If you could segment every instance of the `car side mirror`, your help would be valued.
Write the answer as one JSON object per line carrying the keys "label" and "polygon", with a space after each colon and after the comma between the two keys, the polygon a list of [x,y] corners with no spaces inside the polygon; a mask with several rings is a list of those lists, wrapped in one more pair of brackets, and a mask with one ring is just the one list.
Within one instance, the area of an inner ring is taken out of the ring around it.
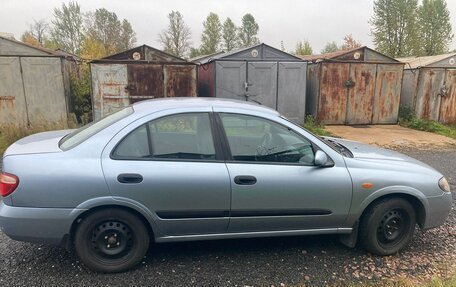
{"label": "car side mirror", "polygon": [[317,150],[315,154],[314,163],[315,166],[324,167],[324,166],[328,166],[328,157],[326,153],[320,150]]}

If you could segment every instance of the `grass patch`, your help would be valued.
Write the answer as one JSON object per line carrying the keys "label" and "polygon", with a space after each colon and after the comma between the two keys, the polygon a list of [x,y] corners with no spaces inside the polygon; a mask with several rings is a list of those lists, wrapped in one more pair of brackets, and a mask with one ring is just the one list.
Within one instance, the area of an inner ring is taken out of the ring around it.
{"label": "grass patch", "polygon": [[456,125],[446,125],[439,122],[416,118],[413,114],[409,108],[401,108],[399,115],[399,124],[404,127],[424,131],[431,132],[452,138],[456,139]]}
{"label": "grass patch", "polygon": [[0,157],[2,156],[7,147],[16,141],[20,139],[29,135],[41,132],[54,130],[58,130],[70,128],[73,128],[77,125],[73,124],[69,124],[71,125],[59,123],[41,122],[43,123],[38,123],[28,126],[15,126],[11,125],[5,126],[0,127]]}
{"label": "grass patch", "polygon": [[324,136],[334,136],[334,135],[325,129],[324,126],[317,122],[317,121],[314,116],[309,115],[307,116],[306,116],[304,124],[302,126],[309,131],[317,135]]}

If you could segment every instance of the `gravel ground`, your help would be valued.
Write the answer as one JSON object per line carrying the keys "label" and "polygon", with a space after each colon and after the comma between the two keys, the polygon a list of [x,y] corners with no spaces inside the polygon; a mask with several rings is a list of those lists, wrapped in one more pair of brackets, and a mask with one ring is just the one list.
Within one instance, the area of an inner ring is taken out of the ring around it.
{"label": "gravel ground", "polygon": [[[445,275],[456,262],[456,211],[453,209],[446,224],[440,228],[424,232],[418,231],[409,247],[398,255],[384,257],[379,257],[366,253],[358,248],[349,249],[339,244],[336,236],[319,236],[233,240],[163,244],[154,245],[139,267],[134,270],[120,274],[97,274],[90,271],[81,264],[75,254],[56,247],[37,245],[12,241],[0,232],[0,286],[171,286],[297,286],[320,286],[378,280],[400,276],[411,278],[428,278],[434,275]],[[448,177],[454,191],[456,189],[456,150],[446,151],[403,151],[435,167]]]}

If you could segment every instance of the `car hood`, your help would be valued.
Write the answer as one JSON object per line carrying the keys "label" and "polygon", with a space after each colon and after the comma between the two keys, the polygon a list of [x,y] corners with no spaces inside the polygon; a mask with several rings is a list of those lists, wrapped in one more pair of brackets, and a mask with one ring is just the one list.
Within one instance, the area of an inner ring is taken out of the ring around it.
{"label": "car hood", "polygon": [[371,145],[366,144],[354,141],[347,140],[338,138],[324,137],[340,144],[349,149],[355,159],[360,159],[373,160],[384,161],[407,162],[412,163],[431,168],[427,165],[415,159],[408,156],[395,151],[390,150]]}
{"label": "car hood", "polygon": [[44,132],[31,135],[23,138],[17,141],[7,148],[4,154],[4,157],[11,155],[13,155],[39,153],[62,152],[62,151],[59,147],[59,141],[66,135],[73,130],[59,130],[57,131]]}

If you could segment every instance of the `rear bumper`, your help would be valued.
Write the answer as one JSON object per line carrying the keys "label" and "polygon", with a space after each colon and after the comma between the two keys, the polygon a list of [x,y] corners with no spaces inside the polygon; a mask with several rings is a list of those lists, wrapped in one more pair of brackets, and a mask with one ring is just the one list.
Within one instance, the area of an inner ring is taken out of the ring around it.
{"label": "rear bumper", "polygon": [[0,204],[0,227],[3,232],[12,239],[20,241],[24,241],[47,244],[60,244],[65,235],[69,233],[73,220],[84,210],[55,208],[39,208],[17,207],[7,205],[2,202]]}
{"label": "rear bumper", "polygon": [[452,207],[453,200],[451,191],[450,193],[445,193],[441,196],[427,198],[429,206],[426,216],[425,224],[422,228],[426,230],[432,228],[437,227],[443,224],[447,218]]}

